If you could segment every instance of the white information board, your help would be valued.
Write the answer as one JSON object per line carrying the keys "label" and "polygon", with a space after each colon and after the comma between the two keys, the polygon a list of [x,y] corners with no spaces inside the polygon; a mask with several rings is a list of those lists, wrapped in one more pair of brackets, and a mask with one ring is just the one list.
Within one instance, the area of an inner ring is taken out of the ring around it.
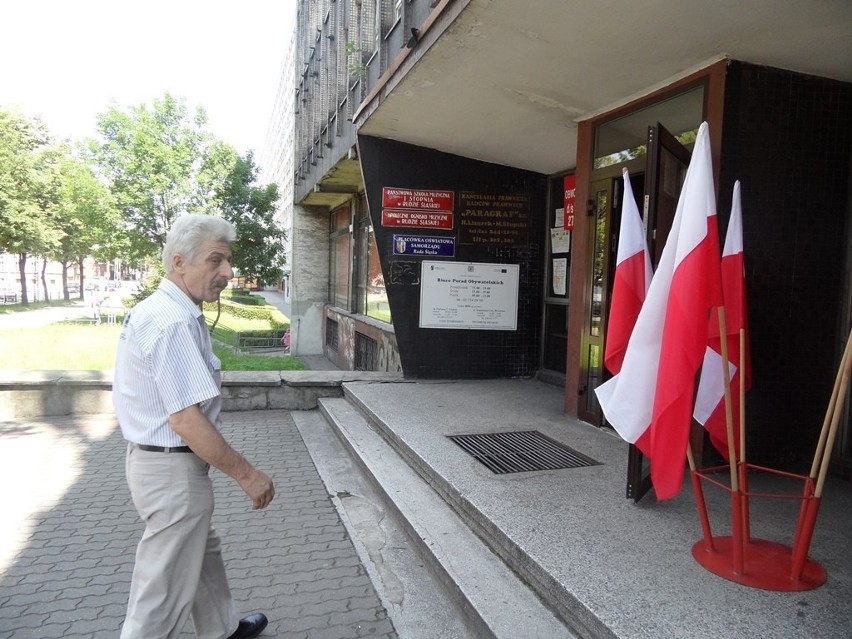
{"label": "white information board", "polygon": [[421,291],[419,327],[424,328],[479,329],[489,330],[517,330],[517,320],[519,273],[519,265],[439,261],[423,261],[421,269]]}

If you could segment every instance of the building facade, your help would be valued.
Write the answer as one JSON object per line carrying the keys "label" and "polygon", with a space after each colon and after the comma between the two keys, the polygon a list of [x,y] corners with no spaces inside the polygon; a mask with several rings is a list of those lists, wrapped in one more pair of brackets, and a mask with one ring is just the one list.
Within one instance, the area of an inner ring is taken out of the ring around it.
{"label": "building facade", "polygon": [[[605,424],[593,390],[608,377],[602,366],[621,207],[622,170],[627,168],[647,227],[652,253],[660,257],[696,130],[706,120],[710,129],[721,234],[726,230],[734,180],[741,180],[754,383],[747,400],[750,457],[756,462],[796,469],[810,461],[850,326],[850,234],[852,142],[852,6],[843,2],[823,2],[803,13],[794,2],[686,3],[669,0],[623,6],[551,1],[530,5],[512,0],[327,0],[299,3],[294,56],[295,74],[294,206],[292,228],[292,318],[296,353],[323,353],[344,368],[400,371],[408,378],[538,377],[565,387],[565,412],[600,427]],[[846,418],[835,454],[835,470],[852,471],[852,447]],[[713,454],[698,434],[697,448],[708,460]]]}

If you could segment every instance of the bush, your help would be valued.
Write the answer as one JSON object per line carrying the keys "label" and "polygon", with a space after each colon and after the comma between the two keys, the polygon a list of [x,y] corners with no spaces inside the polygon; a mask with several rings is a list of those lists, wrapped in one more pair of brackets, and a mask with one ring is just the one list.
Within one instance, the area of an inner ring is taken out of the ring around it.
{"label": "bush", "polygon": [[222,298],[227,299],[236,303],[251,306],[262,306],[266,305],[266,301],[262,297],[252,295],[246,288],[229,288],[222,292]]}
{"label": "bush", "polygon": [[125,308],[129,309],[131,308],[148,297],[156,291],[163,276],[158,273],[147,277],[141,288],[130,296],[122,298],[122,302]]}
{"label": "bush", "polygon": [[[254,320],[263,320],[268,321],[272,329],[288,329],[290,324],[289,321],[277,308],[270,306],[263,306],[255,307],[243,305],[226,299],[221,299],[219,303],[221,304],[221,312],[245,319]],[[208,303],[204,302],[204,311],[217,311],[217,302]]]}

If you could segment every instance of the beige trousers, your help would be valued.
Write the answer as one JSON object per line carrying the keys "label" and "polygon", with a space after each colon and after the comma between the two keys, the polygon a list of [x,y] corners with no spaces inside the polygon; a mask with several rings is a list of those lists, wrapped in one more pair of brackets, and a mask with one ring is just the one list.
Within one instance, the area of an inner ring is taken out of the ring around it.
{"label": "beige trousers", "polygon": [[177,639],[187,620],[191,615],[199,639],[226,639],[237,629],[239,617],[229,589],[218,536],[211,525],[214,502],[208,464],[192,453],[168,453],[143,451],[129,444],[126,457],[126,475],[134,505],[147,526],[137,548],[127,612],[120,639]]}

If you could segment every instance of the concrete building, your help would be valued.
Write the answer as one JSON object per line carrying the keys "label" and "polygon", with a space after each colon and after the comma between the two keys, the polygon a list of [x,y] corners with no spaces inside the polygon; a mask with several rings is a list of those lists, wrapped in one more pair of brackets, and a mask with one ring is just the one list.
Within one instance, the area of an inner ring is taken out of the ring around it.
{"label": "concrete building", "polygon": [[[293,352],[325,355],[345,369],[402,371],[409,379],[539,377],[564,387],[566,413],[601,427],[605,422],[592,390],[609,376],[602,364],[623,194],[622,169],[628,168],[656,260],[668,231],[695,132],[703,121],[709,123],[721,235],[725,233],[734,180],[741,180],[754,379],[747,410],[751,459],[776,466],[799,467],[811,456],[850,326],[852,91],[852,4],[837,0],[802,5],[793,1],[604,3],[549,1],[532,4],[510,0],[323,0],[298,3],[295,51],[294,209],[291,226]],[[852,472],[852,446],[847,418],[837,447],[835,470]],[[698,434],[695,444],[703,460],[714,456]]]}
{"label": "concrete building", "polygon": [[277,184],[279,196],[275,218],[279,225],[287,231],[287,237],[285,241],[285,263],[283,276],[278,288],[289,304],[291,298],[290,273],[292,261],[292,241],[294,182],[295,83],[294,50],[295,44],[294,33],[284,33],[281,38],[286,48],[281,66],[278,86],[275,96],[264,146],[258,159],[259,173],[259,183],[264,184]]}

